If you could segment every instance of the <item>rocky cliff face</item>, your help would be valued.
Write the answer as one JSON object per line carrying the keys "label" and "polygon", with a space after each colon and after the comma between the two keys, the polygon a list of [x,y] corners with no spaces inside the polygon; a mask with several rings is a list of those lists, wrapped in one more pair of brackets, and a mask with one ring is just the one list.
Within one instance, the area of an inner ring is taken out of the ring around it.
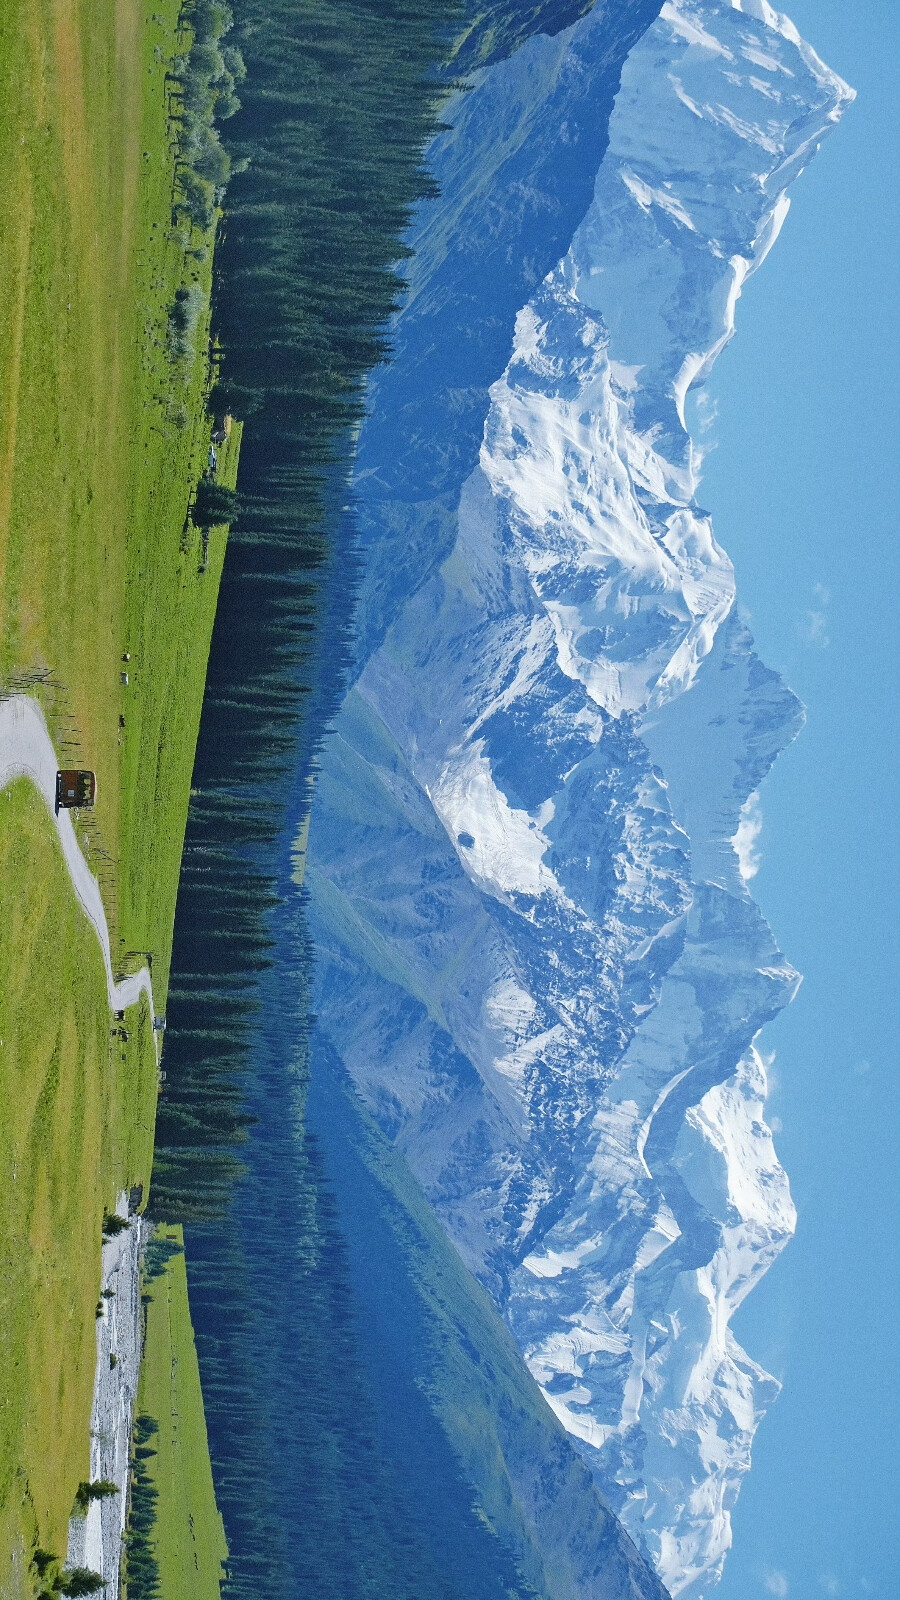
{"label": "rocky cliff face", "polygon": [[[628,1528],[674,1594],[699,1597],[716,1578],[730,1539],[729,1519],[759,1417],[777,1387],[733,1341],[728,1318],[792,1232],[794,1211],[764,1120],[765,1068],[753,1040],[798,984],[746,889],[743,843],[755,789],[802,719],[796,699],[758,659],[736,609],[733,570],[696,498],[701,458],[685,426],[684,401],[731,334],[739,289],[773,244],[787,209],[786,189],[839,116],[850,93],[764,0],[668,0],[648,32],[640,6],[596,9],[556,39],[540,37],[477,77],[432,153],[443,196],[417,218],[409,301],[396,326],[396,361],[374,387],[355,486],[366,549],[358,674],[324,758],[307,870],[319,956],[317,1007],[324,1027],[380,1124],[406,1158],[462,1256],[494,1295],[529,1366]],[[629,49],[607,136],[607,112]]]}

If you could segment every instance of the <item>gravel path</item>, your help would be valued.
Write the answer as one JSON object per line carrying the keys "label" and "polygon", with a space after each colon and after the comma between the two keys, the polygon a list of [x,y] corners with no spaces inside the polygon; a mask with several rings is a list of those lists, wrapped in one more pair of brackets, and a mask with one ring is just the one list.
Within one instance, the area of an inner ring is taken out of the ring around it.
{"label": "gravel path", "polygon": [[15,695],[0,701],[0,792],[18,777],[29,777],[42,796],[54,821],[74,891],[98,938],[105,962],[109,1005],[112,1010],[124,1009],[134,1004],[145,992],[153,1009],[151,978],[147,968],[116,983],[113,975],[108,928],[99,885],[83,855],[77,839],[72,812],[62,809],[56,813],[56,776],[59,764],[40,706],[28,695]]}
{"label": "gravel path", "polygon": [[[129,1229],[103,1244],[102,1267],[103,1314],[97,1319],[97,1360],[90,1428],[90,1479],[104,1479],[117,1483],[119,1494],[91,1504],[85,1518],[74,1517],[70,1520],[66,1564],[70,1567],[83,1566],[101,1574],[106,1581],[103,1600],[118,1600],[122,1543],[126,1510],[132,1423],[140,1369],[141,1339],[139,1259],[142,1239],[147,1230],[140,1217],[133,1217]],[[117,1209],[119,1215],[127,1216],[127,1195],[121,1195]]]}

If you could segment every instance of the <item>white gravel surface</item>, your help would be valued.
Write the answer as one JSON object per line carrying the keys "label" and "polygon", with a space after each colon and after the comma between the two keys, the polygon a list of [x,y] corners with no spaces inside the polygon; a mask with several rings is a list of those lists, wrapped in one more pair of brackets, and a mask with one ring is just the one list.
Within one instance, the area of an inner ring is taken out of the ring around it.
{"label": "white gravel surface", "polygon": [[[86,1517],[74,1517],[70,1520],[66,1566],[83,1566],[101,1574],[106,1581],[103,1600],[119,1600],[120,1568],[126,1506],[132,1424],[140,1369],[141,1340],[139,1256],[145,1225],[139,1217],[132,1218],[128,1229],[102,1245],[102,1290],[110,1296],[103,1300],[103,1314],[97,1318],[97,1359],[91,1419],[90,1480],[106,1479],[118,1484],[119,1494],[91,1503]],[[127,1195],[120,1195],[116,1213],[127,1217]],[[110,1355],[116,1356],[116,1366],[111,1366]]]}

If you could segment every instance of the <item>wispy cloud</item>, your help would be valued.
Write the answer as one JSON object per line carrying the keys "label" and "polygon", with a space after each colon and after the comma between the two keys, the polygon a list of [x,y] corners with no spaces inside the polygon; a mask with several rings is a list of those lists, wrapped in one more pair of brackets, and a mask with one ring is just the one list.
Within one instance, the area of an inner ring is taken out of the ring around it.
{"label": "wispy cloud", "polygon": [[758,791],[753,791],[742,806],[738,828],[732,840],[733,846],[738,857],[739,870],[744,881],[748,881],[758,873],[760,862],[760,855],[757,846],[763,823]]}
{"label": "wispy cloud", "polygon": [[789,1583],[785,1574],[777,1569],[772,1569],[765,1574],[764,1582],[767,1592],[781,1600],[789,1594]]}
{"label": "wispy cloud", "polygon": [[799,625],[800,636],[808,643],[823,649],[830,645],[829,628],[829,619],[831,598],[830,591],[824,584],[816,583],[813,587],[813,606],[802,613]]}
{"label": "wispy cloud", "polygon": [[821,1577],[819,1581],[822,1588],[829,1597],[836,1597],[840,1595],[841,1591],[841,1585],[837,1577],[832,1574],[826,1574]]}
{"label": "wispy cloud", "polygon": [[696,414],[700,429],[705,433],[713,426],[718,417],[718,400],[710,396],[706,390],[702,389],[696,395]]}

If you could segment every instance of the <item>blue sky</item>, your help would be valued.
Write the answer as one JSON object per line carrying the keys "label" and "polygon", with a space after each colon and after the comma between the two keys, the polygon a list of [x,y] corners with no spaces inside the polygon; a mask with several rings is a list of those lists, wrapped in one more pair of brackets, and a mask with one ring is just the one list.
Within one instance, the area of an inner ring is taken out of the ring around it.
{"label": "blue sky", "polygon": [[900,1078],[897,1071],[900,1034],[900,772],[898,768],[900,541],[900,325],[898,200],[900,8],[896,0],[794,0],[786,8],[808,41],[859,91],[857,101],[793,190],[793,206],[780,240],[738,307],[738,336],[719,361],[708,389],[719,411],[700,500],[713,512],[718,537],[736,562],[739,592],[765,662],[781,670],[808,707],[808,726],[762,787],[762,865],[752,887],[786,954],[806,976],[799,998],[760,1041],[777,1055],[770,1111],[799,1212],[798,1235],[735,1321],[738,1338],[785,1386],[758,1433],[753,1466],[734,1516],[735,1541],[716,1600],[825,1600],[832,1595],[895,1600],[900,1592]]}

